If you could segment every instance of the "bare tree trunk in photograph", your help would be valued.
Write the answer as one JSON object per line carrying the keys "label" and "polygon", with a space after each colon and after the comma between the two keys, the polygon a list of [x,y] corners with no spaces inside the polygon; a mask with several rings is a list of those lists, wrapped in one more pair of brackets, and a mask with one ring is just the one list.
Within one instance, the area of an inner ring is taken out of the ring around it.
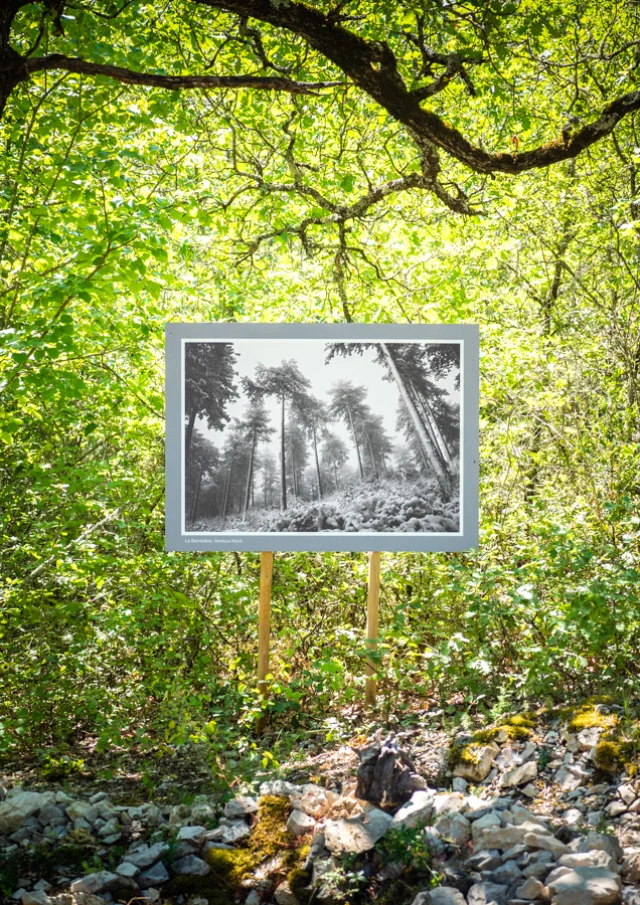
{"label": "bare tree trunk in photograph", "polygon": [[379,343],[382,349],[401,396],[412,422],[420,443],[423,448],[430,465],[434,472],[443,495],[448,498],[450,494],[450,483],[448,475],[444,468],[434,444],[426,430],[414,403],[411,398],[401,374],[386,343]]}
{"label": "bare tree trunk in photograph", "polygon": [[249,505],[252,482],[254,460],[256,441],[256,431],[254,428],[252,435],[252,440],[250,458],[247,478],[245,492],[244,504],[242,517],[243,521],[246,520],[246,516]]}
{"label": "bare tree trunk in photograph", "polygon": [[196,516],[197,512],[198,505],[200,493],[203,469],[200,464],[198,477],[195,494],[190,513],[190,521],[194,520]]}
{"label": "bare tree trunk in photograph", "polygon": [[281,436],[280,440],[281,476],[281,493],[280,508],[285,511],[287,507],[286,478],[285,449],[285,395],[283,391],[281,398]]}
{"label": "bare tree trunk in photograph", "polygon": [[318,495],[318,499],[323,499],[323,491],[321,477],[318,454],[317,443],[317,437],[315,423],[313,429],[313,441],[317,481]]}
{"label": "bare tree trunk in photograph", "polygon": [[193,432],[196,415],[196,411],[192,410],[189,415],[189,419],[186,430],[185,449],[185,460],[188,459],[189,450]]}
{"label": "bare tree trunk in photograph", "polygon": [[453,460],[446,441],[439,428],[435,417],[428,401],[412,386],[414,395],[424,415],[426,425],[430,428],[430,431],[440,452],[449,472],[451,472],[453,465]]}
{"label": "bare tree trunk in photograph", "polygon": [[335,460],[333,463],[334,476],[335,486],[335,490],[338,491],[339,487],[338,483],[337,468]]}
{"label": "bare tree trunk in photograph", "polygon": [[222,513],[223,522],[226,518],[229,495],[231,480],[231,464],[228,469],[224,493]]}
{"label": "bare tree trunk in photograph", "polygon": [[437,442],[431,425],[426,416],[425,410],[421,403],[416,390],[411,382],[407,382],[407,390],[415,405],[423,425],[429,436],[441,463],[445,471],[448,473],[444,456]]}
{"label": "bare tree trunk in photograph", "polygon": [[378,480],[379,475],[376,467],[374,454],[369,433],[365,429],[365,435],[367,440],[369,452],[371,460],[373,472],[375,480]]}
{"label": "bare tree trunk in photograph", "polygon": [[296,464],[293,443],[293,438],[290,438],[290,457],[291,467],[292,485],[294,496],[296,503],[298,500],[298,490],[296,468]]}
{"label": "bare tree trunk in photograph", "polygon": [[359,445],[355,428],[352,414],[350,406],[348,409],[349,419],[353,437],[358,461],[360,477],[362,479],[364,479],[364,474]]}

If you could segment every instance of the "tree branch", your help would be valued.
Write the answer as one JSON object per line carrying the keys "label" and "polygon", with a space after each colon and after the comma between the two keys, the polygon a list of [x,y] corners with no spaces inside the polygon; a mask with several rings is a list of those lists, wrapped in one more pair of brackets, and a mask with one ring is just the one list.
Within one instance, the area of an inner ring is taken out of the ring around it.
{"label": "tree branch", "polygon": [[24,61],[27,74],[43,71],[62,70],[72,73],[107,77],[122,83],[127,84],[162,88],[175,91],[189,89],[226,89],[250,88],[262,90],[286,92],[292,94],[315,94],[318,90],[339,85],[340,81],[312,82],[301,82],[281,77],[267,77],[250,75],[230,76],[186,75],[167,75],[139,72],[114,65],[95,63],[77,58],[66,57],[58,54],[52,54],[42,57],[30,58]]}
{"label": "tree branch", "polygon": [[420,106],[420,88],[415,93],[407,89],[398,74],[393,54],[387,44],[367,40],[348,30],[326,14],[294,0],[276,3],[269,0],[194,0],[204,6],[257,19],[301,36],[311,46],[330,60],[395,119],[404,125],[418,141],[429,141],[478,173],[500,172],[514,175],[574,158],[589,147],[610,134],[623,117],[640,108],[640,91],[633,91],[610,102],[596,119],[570,135],[566,135],[533,149],[520,152],[488,152],[472,143],[435,113]]}

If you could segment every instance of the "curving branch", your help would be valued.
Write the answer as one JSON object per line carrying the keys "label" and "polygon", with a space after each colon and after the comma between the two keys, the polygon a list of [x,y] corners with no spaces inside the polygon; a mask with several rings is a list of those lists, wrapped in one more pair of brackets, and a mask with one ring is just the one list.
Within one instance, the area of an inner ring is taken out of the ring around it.
{"label": "curving branch", "polygon": [[168,90],[203,89],[228,89],[249,88],[298,94],[314,94],[322,89],[339,85],[340,81],[312,82],[301,82],[282,77],[246,75],[232,76],[182,75],[168,75],[139,72],[118,66],[96,63],[77,58],[68,57],[58,54],[51,54],[46,56],[26,59],[24,63],[25,70],[29,75],[39,71],[63,70],[71,73],[106,77],[125,84],[163,88]]}
{"label": "curving branch", "polygon": [[[566,133],[557,139],[530,150],[519,152],[489,152],[471,142],[434,112],[421,107],[422,96],[430,88],[409,90],[399,74],[395,57],[390,47],[384,42],[369,41],[348,30],[328,14],[294,0],[275,2],[268,0],[194,0],[204,6],[257,19],[300,36],[311,46],[332,62],[394,118],[405,126],[416,140],[431,142],[476,172],[518,174],[537,168],[543,168],[575,157],[597,142],[610,135],[623,117],[640,108],[640,90],[627,93],[607,104],[596,119],[571,134]],[[462,77],[463,68],[459,67],[458,74]]]}

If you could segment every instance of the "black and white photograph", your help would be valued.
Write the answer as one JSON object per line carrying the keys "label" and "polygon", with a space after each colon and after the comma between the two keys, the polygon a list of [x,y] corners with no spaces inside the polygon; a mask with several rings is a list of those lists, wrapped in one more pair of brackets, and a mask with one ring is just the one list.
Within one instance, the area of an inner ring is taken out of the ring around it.
{"label": "black and white photograph", "polygon": [[461,410],[463,370],[462,341],[345,342],[308,339],[239,339],[231,341],[195,339],[182,341],[183,398],[182,513],[184,534],[328,534],[391,534],[455,535],[461,532]]}

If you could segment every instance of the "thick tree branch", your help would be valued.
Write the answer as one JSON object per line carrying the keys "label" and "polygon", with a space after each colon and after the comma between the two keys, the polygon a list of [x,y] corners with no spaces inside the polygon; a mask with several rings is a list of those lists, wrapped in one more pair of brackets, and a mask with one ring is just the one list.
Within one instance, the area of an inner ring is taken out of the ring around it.
{"label": "thick tree branch", "polygon": [[25,70],[29,75],[39,71],[62,70],[72,73],[107,77],[126,84],[163,88],[170,90],[201,89],[248,88],[297,94],[313,94],[322,89],[339,85],[339,81],[317,82],[301,82],[281,77],[245,75],[237,76],[177,75],[176,76],[139,72],[121,67],[105,64],[95,63],[77,58],[72,58],[57,54],[51,54],[44,57],[30,58],[24,62]]}
{"label": "thick tree branch", "polygon": [[519,174],[535,168],[542,168],[577,156],[589,147],[610,134],[623,117],[640,108],[640,91],[630,92],[609,103],[595,120],[575,132],[533,149],[520,152],[491,153],[473,144],[435,113],[420,106],[420,90],[412,92],[406,88],[398,74],[394,56],[387,44],[369,41],[349,31],[325,13],[293,0],[275,3],[270,0],[194,0],[202,5],[256,19],[299,35],[343,71],[347,76],[409,130],[418,141],[429,141],[477,172]]}

